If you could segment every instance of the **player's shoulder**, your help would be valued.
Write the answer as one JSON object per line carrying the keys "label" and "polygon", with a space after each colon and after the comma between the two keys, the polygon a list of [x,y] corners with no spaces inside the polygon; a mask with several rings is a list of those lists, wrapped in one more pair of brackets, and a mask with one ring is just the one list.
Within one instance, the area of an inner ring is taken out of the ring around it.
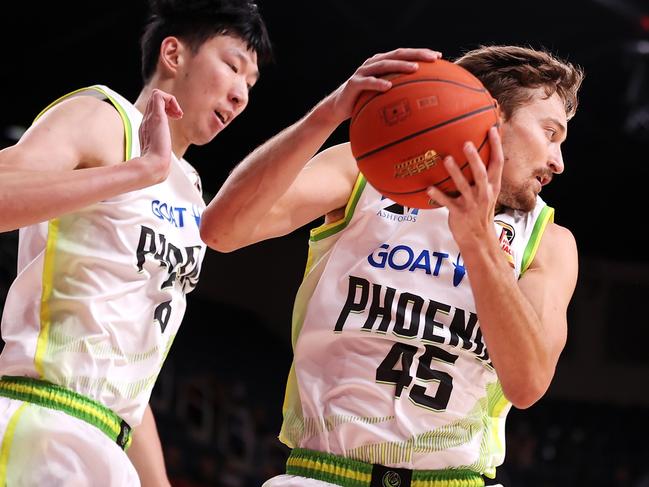
{"label": "player's shoulder", "polygon": [[548,222],[541,236],[539,244],[534,253],[533,257],[526,274],[530,271],[541,271],[561,274],[566,275],[570,274],[576,275],[578,260],[578,256],[575,238],[570,230],[553,222]]}
{"label": "player's shoulder", "polygon": [[61,100],[49,107],[41,113],[34,123],[34,129],[52,130],[59,134],[62,142],[73,145],[78,152],[82,163],[77,167],[83,167],[114,164],[123,161],[124,123],[118,110],[109,102],[93,96],[77,95]]}
{"label": "player's shoulder", "polygon": [[546,265],[552,263],[566,269],[570,267],[577,262],[578,258],[576,240],[572,232],[567,228],[550,221],[545,229],[532,265]]}
{"label": "player's shoulder", "polygon": [[325,148],[313,157],[312,161],[326,160],[332,162],[350,163],[355,162],[349,142],[344,142]]}
{"label": "player's shoulder", "polygon": [[317,154],[308,162],[307,167],[318,167],[325,168],[327,172],[330,172],[349,180],[354,181],[358,173],[358,169],[356,161],[351,151],[349,142],[345,142],[328,147]]}
{"label": "player's shoulder", "polygon": [[571,247],[576,247],[576,241],[574,235],[569,229],[551,221],[547,226],[543,235],[543,239],[554,245],[563,245]]}
{"label": "player's shoulder", "polygon": [[56,102],[42,112],[34,123],[42,123],[55,117],[59,121],[63,119],[68,120],[72,123],[80,121],[85,121],[89,123],[89,126],[81,126],[80,129],[88,129],[100,123],[110,125],[121,124],[121,118],[119,113],[111,103],[93,96],[76,95]]}
{"label": "player's shoulder", "polygon": [[66,133],[67,139],[74,138],[81,140],[91,140],[95,142],[102,139],[109,139],[114,134],[120,135],[123,130],[123,123],[120,115],[116,108],[110,103],[95,97],[79,95],[59,100],[50,105],[39,114],[32,125],[32,130],[45,130],[57,133],[61,136]]}

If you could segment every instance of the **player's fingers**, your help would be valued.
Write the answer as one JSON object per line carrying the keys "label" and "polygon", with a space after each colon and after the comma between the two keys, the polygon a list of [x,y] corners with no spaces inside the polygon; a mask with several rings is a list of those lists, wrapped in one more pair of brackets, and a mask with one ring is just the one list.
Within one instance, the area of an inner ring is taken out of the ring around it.
{"label": "player's fingers", "polygon": [[488,182],[487,177],[487,172],[484,164],[475,146],[472,142],[466,142],[463,147],[463,152],[466,157],[473,175],[474,184],[478,191],[478,193],[481,197],[485,197]]}
{"label": "player's fingers", "polygon": [[178,102],[175,97],[170,95],[165,101],[165,108],[167,115],[173,118],[177,119],[183,117],[183,112]]}
{"label": "player's fingers", "polygon": [[371,64],[364,65],[358,68],[356,72],[357,75],[366,76],[382,76],[392,74],[407,74],[415,72],[418,68],[418,64],[415,62],[405,60],[389,59],[384,59]]}
{"label": "player's fingers", "polygon": [[427,187],[427,194],[430,199],[429,203],[431,207],[442,206],[449,208],[454,204],[454,199],[443,192],[434,186]]}
{"label": "player's fingers", "polygon": [[178,102],[174,96],[170,94],[158,89],[154,89],[152,95],[153,102],[155,103],[157,109],[163,109],[166,114],[174,118],[179,118],[183,116],[183,112]]}
{"label": "player's fingers", "polygon": [[161,91],[157,89],[154,89],[151,94],[147,102],[142,122],[140,125],[139,132],[141,136],[144,135],[146,140],[147,131],[150,124],[165,116],[165,100]]}
{"label": "player's fingers", "polygon": [[463,151],[466,156],[474,176],[476,180],[479,178],[486,181],[487,171],[484,163],[475,145],[471,142],[466,142],[463,147]]}
{"label": "player's fingers", "polygon": [[444,166],[451,177],[457,189],[461,194],[467,198],[471,198],[471,188],[469,184],[462,171],[452,156],[447,156],[443,162]]}
{"label": "player's fingers", "polygon": [[354,76],[349,81],[349,85],[353,87],[357,92],[366,91],[377,91],[382,92],[386,91],[392,87],[392,83],[388,80],[383,79],[374,77]]}
{"label": "player's fingers", "polygon": [[161,116],[165,114],[165,113],[176,118],[182,115],[182,110],[174,96],[159,89],[154,89],[149,100],[149,104],[151,105],[151,112]]}
{"label": "player's fingers", "polygon": [[441,52],[425,48],[399,48],[397,49],[383,53],[378,53],[367,60],[365,64],[372,64],[385,59],[396,59],[408,61],[425,61],[432,62],[443,57]]}
{"label": "player's fingers", "polygon": [[504,164],[504,156],[501,139],[498,128],[494,126],[489,131],[490,157],[488,172],[488,178],[489,182],[495,189],[497,194],[499,191]]}

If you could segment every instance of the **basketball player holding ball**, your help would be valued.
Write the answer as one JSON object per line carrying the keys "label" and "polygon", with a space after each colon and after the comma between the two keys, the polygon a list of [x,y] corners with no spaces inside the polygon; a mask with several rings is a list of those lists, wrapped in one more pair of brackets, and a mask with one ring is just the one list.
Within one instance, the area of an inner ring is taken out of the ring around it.
{"label": "basketball player holding ball", "polygon": [[2,317],[2,335],[5,345],[0,356],[0,486],[92,486],[113,487],[170,485],[149,399],[157,377],[182,322],[187,296],[197,285],[205,249],[199,233],[199,219],[204,206],[199,175],[183,157],[191,145],[206,145],[247,108],[250,88],[258,81],[259,65],[271,55],[270,41],[257,5],[247,0],[152,0],[142,36],[142,90],[134,103],[102,84],[74,91],[49,105],[16,145],[0,150],[0,207],[8,217],[1,222],[0,231],[20,227],[18,274],[8,294]]}
{"label": "basketball player holding ball", "polygon": [[[385,198],[360,175],[348,143],[317,152],[335,128],[350,117],[357,98],[365,91],[385,92],[391,88],[390,76],[416,72],[418,63],[437,61],[442,55],[425,49],[401,49],[369,58],[345,83],[315,106],[306,116],[259,147],[237,166],[202,216],[201,235],[209,246],[225,253],[264,239],[286,234],[324,214],[324,224],[311,232],[307,270],[295,301],[293,320],[294,361],[288,379],[280,439],[292,449],[285,474],[267,481],[264,487],[385,486],[483,486],[503,461],[505,417],[511,406],[525,409],[540,399],[548,388],[566,339],[566,313],[577,279],[577,248],[571,232],[553,223],[553,210],[538,197],[542,186],[564,170],[561,148],[568,121],[574,114],[583,71],[545,52],[514,46],[484,46],[455,60],[480,80],[500,105],[500,129],[489,129],[490,160],[483,162],[472,142],[463,147],[463,162],[447,157],[443,163],[460,195],[453,197],[432,186],[427,195],[443,207],[435,209],[410,208]],[[473,185],[458,165],[465,161],[470,166]]]}

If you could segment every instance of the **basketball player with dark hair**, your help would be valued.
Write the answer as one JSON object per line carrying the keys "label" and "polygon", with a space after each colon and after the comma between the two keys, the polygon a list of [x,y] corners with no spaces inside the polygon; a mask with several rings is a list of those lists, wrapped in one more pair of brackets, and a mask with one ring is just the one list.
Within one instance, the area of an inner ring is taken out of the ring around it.
{"label": "basketball player with dark hair", "polygon": [[564,170],[561,146],[577,104],[577,93],[583,77],[582,70],[545,52],[516,46],[484,46],[455,61],[477,76],[501,105],[501,127],[490,131],[491,156],[487,170],[472,143],[463,148],[476,182],[470,186],[452,158],[443,161],[461,194],[454,199],[431,187],[427,194],[443,206],[436,209],[408,209],[384,198],[359,174],[348,143],[317,152],[335,128],[349,117],[355,101],[363,90],[386,91],[391,83],[381,77],[392,72],[406,72],[403,62],[433,60],[440,55],[430,51],[402,49],[370,58],[347,81],[297,122],[254,151],[236,167],[203,215],[200,233],[210,248],[227,251],[290,232],[324,214],[324,224],[312,230],[306,274],[296,297],[293,318],[294,361],[288,379],[280,439],[292,449],[286,474],[269,480],[264,487],[375,486],[425,487],[482,486],[504,460],[504,424],[511,405],[525,409],[540,399],[548,388],[566,339],[566,313],[577,279],[577,248],[571,232],[553,223],[553,210],[538,197],[542,187]]}
{"label": "basketball player with dark hair", "polygon": [[[185,312],[185,297],[197,284],[205,248],[198,231],[204,205],[198,173],[182,158],[190,145],[206,145],[246,109],[250,90],[259,77],[258,64],[269,59],[271,49],[265,25],[255,4],[247,0],[162,0],[153,2],[141,42],[143,87],[134,104],[103,84],[82,88],[54,101],[39,116],[17,144],[0,152],[0,192],[3,209],[3,230],[20,227],[18,275],[9,292],[2,319],[2,335],[6,345],[0,356],[0,485],[98,485],[105,486],[168,485],[155,424],[147,401]],[[135,440],[127,458],[133,427]]]}

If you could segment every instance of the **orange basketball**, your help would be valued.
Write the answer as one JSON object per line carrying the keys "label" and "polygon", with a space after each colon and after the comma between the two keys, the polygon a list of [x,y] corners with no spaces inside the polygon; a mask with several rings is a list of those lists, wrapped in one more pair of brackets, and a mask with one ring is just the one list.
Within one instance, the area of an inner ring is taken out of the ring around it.
{"label": "orange basketball", "polygon": [[391,78],[392,87],[384,93],[368,92],[361,95],[355,104],[350,124],[350,145],[359,169],[369,183],[385,196],[402,205],[417,208],[429,208],[437,206],[426,194],[428,186],[435,186],[447,194],[456,195],[458,191],[441,161],[448,155],[452,155],[469,182],[473,182],[472,172],[462,149],[466,141],[473,141],[486,166],[489,160],[488,130],[499,122],[497,103],[477,78],[461,66],[444,60],[421,62],[416,72]]}

